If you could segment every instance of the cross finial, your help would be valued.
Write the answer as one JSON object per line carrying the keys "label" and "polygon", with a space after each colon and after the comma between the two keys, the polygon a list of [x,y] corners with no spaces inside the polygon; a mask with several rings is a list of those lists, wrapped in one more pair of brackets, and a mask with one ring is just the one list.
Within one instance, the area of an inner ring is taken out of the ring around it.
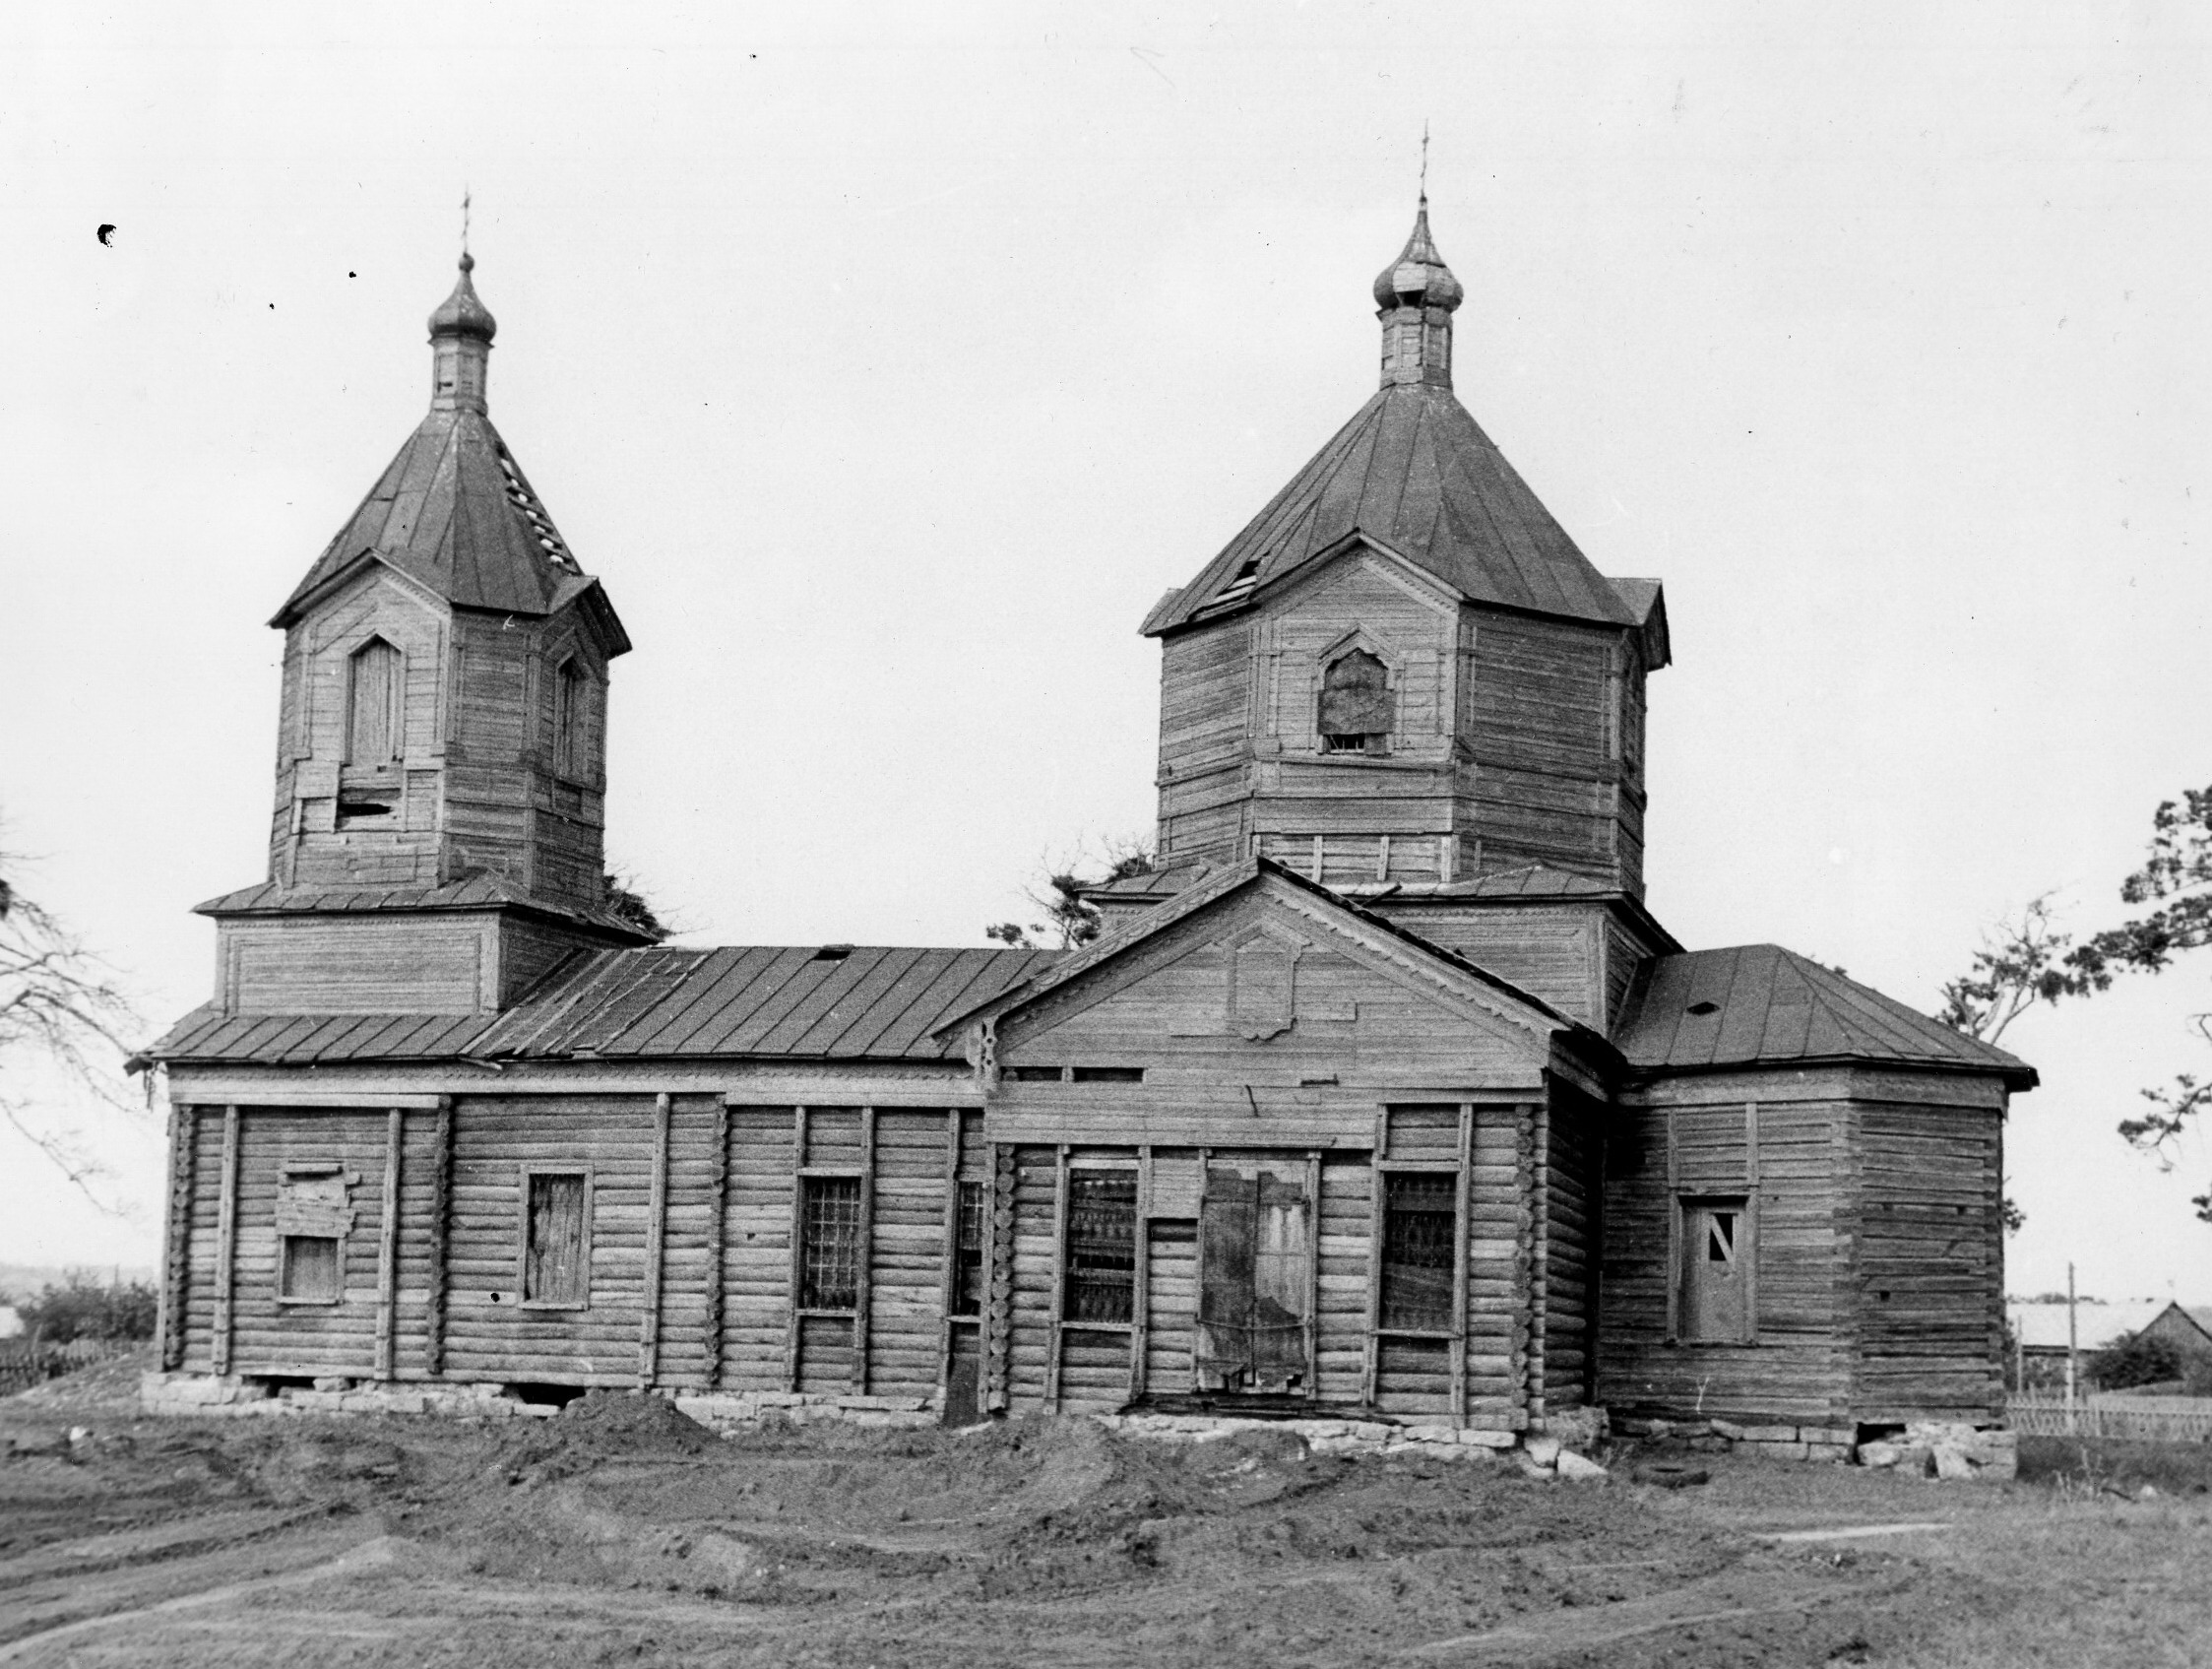
{"label": "cross finial", "polygon": [[1428,121],[1424,119],[1422,141],[1420,179],[1420,198],[1422,205],[1425,207],[1425,181],[1428,159],[1429,139]]}
{"label": "cross finial", "polygon": [[461,240],[462,255],[469,255],[469,241],[471,211],[471,189],[465,185],[465,192],[462,206],[463,214]]}

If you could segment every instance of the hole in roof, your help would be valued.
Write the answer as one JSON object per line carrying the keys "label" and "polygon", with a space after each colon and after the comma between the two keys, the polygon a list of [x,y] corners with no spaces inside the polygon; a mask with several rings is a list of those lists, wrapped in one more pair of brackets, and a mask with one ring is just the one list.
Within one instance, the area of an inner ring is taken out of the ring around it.
{"label": "hole in roof", "polygon": [[1238,601],[1249,594],[1256,587],[1259,562],[1256,557],[1243,562],[1230,582],[1211,600],[1211,604],[1216,605]]}
{"label": "hole in roof", "polygon": [[1711,1000],[1702,999],[1688,1005],[1686,1011],[1691,1014],[1700,1016],[1709,1015],[1718,1011],[1719,1004]]}
{"label": "hole in roof", "polygon": [[811,960],[820,961],[841,961],[851,957],[854,947],[849,944],[828,944],[820,946],[815,952]]}

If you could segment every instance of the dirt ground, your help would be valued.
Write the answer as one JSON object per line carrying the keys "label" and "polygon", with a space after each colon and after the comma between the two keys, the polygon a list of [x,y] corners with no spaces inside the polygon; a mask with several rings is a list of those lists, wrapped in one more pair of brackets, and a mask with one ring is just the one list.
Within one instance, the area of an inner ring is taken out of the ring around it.
{"label": "dirt ground", "polygon": [[593,1396],[549,1421],[485,1427],[426,1419],[141,1420],[132,1409],[136,1363],[125,1362],[0,1403],[0,1664],[414,1666],[683,1665],[1371,1665],[2212,1664],[2212,1454],[2031,1444],[2021,1484],[1942,1485],[1854,1469],[1696,1458],[1711,1482],[1674,1490],[1630,1481],[1654,1456],[1619,1450],[1607,1483],[1537,1482],[1504,1465],[1311,1456],[1289,1435],[1238,1436],[1194,1445],[1126,1439],[1080,1420],[1012,1422],[968,1434],[807,1429],[722,1443],[655,1398]]}

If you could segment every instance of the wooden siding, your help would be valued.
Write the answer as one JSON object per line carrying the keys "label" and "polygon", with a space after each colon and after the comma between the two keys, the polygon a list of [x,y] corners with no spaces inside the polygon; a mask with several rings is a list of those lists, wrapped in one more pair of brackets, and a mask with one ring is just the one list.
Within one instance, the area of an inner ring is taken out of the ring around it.
{"label": "wooden siding", "polygon": [[1641,759],[1622,750],[1623,731],[1641,728],[1622,716],[1623,681],[1617,670],[1623,633],[1613,629],[1483,610],[1478,619],[1465,735],[1478,762],[1477,828],[1485,870],[1534,862],[1616,879],[1628,892],[1641,894],[1642,794]]}
{"label": "wooden siding", "polygon": [[1248,622],[1240,620],[1185,634],[1163,644],[1159,782],[1160,788],[1159,854],[1162,860],[1234,856],[1240,826],[1236,810],[1246,789],[1242,765],[1250,751],[1251,636]]}
{"label": "wooden siding", "polygon": [[1993,1420],[2002,1417],[2001,1115],[1989,1110],[1867,1100],[1854,1107],[1860,1176],[1856,1290],[1859,1354],[1854,1401],[1860,1419],[1881,1422],[1915,1419]]}
{"label": "wooden siding", "polygon": [[225,1006],[236,1012],[290,1015],[467,1014],[487,1007],[487,917],[433,916],[409,919],[301,916],[277,919],[232,920],[221,924],[221,951]]}
{"label": "wooden siding", "polygon": [[[1847,1073],[1791,1073],[1787,1084],[1755,1077],[1668,1080],[1646,1092],[1619,1120],[1606,1146],[1599,1402],[1619,1411],[1703,1411],[1708,1415],[1834,1424],[1848,1417],[1852,1389],[1846,1272],[1850,1256],[1848,1135],[1852,1119]],[[1747,1195],[1751,1214],[1753,1339],[1747,1343],[1683,1343],[1675,1338],[1679,1200],[1700,1195]]]}
{"label": "wooden siding", "polygon": [[1386,912],[1423,938],[1464,955],[1476,964],[1593,1027],[1603,1026],[1605,906],[1584,904],[1514,907],[1422,900],[1418,908]]}

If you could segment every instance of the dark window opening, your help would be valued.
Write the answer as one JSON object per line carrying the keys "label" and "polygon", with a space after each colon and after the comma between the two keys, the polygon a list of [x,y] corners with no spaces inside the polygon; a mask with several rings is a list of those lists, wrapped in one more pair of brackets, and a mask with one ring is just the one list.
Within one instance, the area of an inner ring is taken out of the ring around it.
{"label": "dark window opening", "polygon": [[1730,1211],[1714,1211],[1708,1220],[1706,1256],[1708,1261],[1719,1263],[1733,1263],[1736,1255],[1737,1213]]}
{"label": "dark window opening", "polygon": [[341,797],[337,806],[337,815],[341,821],[352,821],[388,817],[394,808],[389,803],[378,802],[351,800]]}
{"label": "dark window opening", "polygon": [[1015,1081],[1038,1082],[1055,1082],[1063,1080],[1064,1068],[1057,1065],[1018,1065],[1007,1068],[1005,1075]]}
{"label": "dark window opening", "polygon": [[860,1250],[860,1182],[859,1178],[803,1178],[799,1305],[806,1310],[855,1311]]}
{"label": "dark window opening", "polygon": [[1449,1331],[1453,1324],[1452,1304],[1456,1273],[1457,1177],[1446,1174],[1384,1173],[1385,1212],[1380,1324],[1387,1329]]}
{"label": "dark window opening", "polygon": [[1393,704],[1386,666],[1375,656],[1363,650],[1353,650],[1328,665],[1323,674],[1316,727],[1323,750],[1330,753],[1384,752],[1393,724]]}
{"label": "dark window opening", "polygon": [[1133,1173],[1074,1173],[1069,1174],[1063,1318],[1078,1321],[1128,1322],[1133,1316],[1136,1180]]}
{"label": "dark window opening", "polygon": [[1702,999],[1687,1005],[1686,1013],[1703,1017],[1719,1011],[1719,1005],[1716,1001]]}
{"label": "dark window opening", "polygon": [[1077,1083],[1096,1082],[1135,1083],[1144,1081],[1144,1069],[1140,1067],[1110,1066],[1077,1066],[1072,1068],[1072,1080]]}
{"label": "dark window opening", "polygon": [[283,1237],[279,1295],[284,1300],[305,1303],[337,1303],[341,1299],[339,1239],[331,1236],[289,1234]]}
{"label": "dark window opening", "polygon": [[840,944],[827,944],[819,947],[814,953],[811,959],[815,961],[843,961],[852,955],[854,947],[847,942]]}
{"label": "dark window opening", "polygon": [[527,1199],[527,1236],[524,1263],[523,1298],[526,1303],[582,1307],[588,1303],[589,1276],[586,1226],[588,1180],[584,1173],[530,1173]]}
{"label": "dark window opening", "polygon": [[566,777],[579,778],[586,776],[589,755],[587,675],[576,660],[562,662],[556,673],[554,694],[554,756],[558,772]]}
{"label": "dark window opening", "polygon": [[983,1182],[961,1182],[958,1188],[953,1315],[977,1316],[982,1313],[985,1282],[985,1252],[989,1187]]}

